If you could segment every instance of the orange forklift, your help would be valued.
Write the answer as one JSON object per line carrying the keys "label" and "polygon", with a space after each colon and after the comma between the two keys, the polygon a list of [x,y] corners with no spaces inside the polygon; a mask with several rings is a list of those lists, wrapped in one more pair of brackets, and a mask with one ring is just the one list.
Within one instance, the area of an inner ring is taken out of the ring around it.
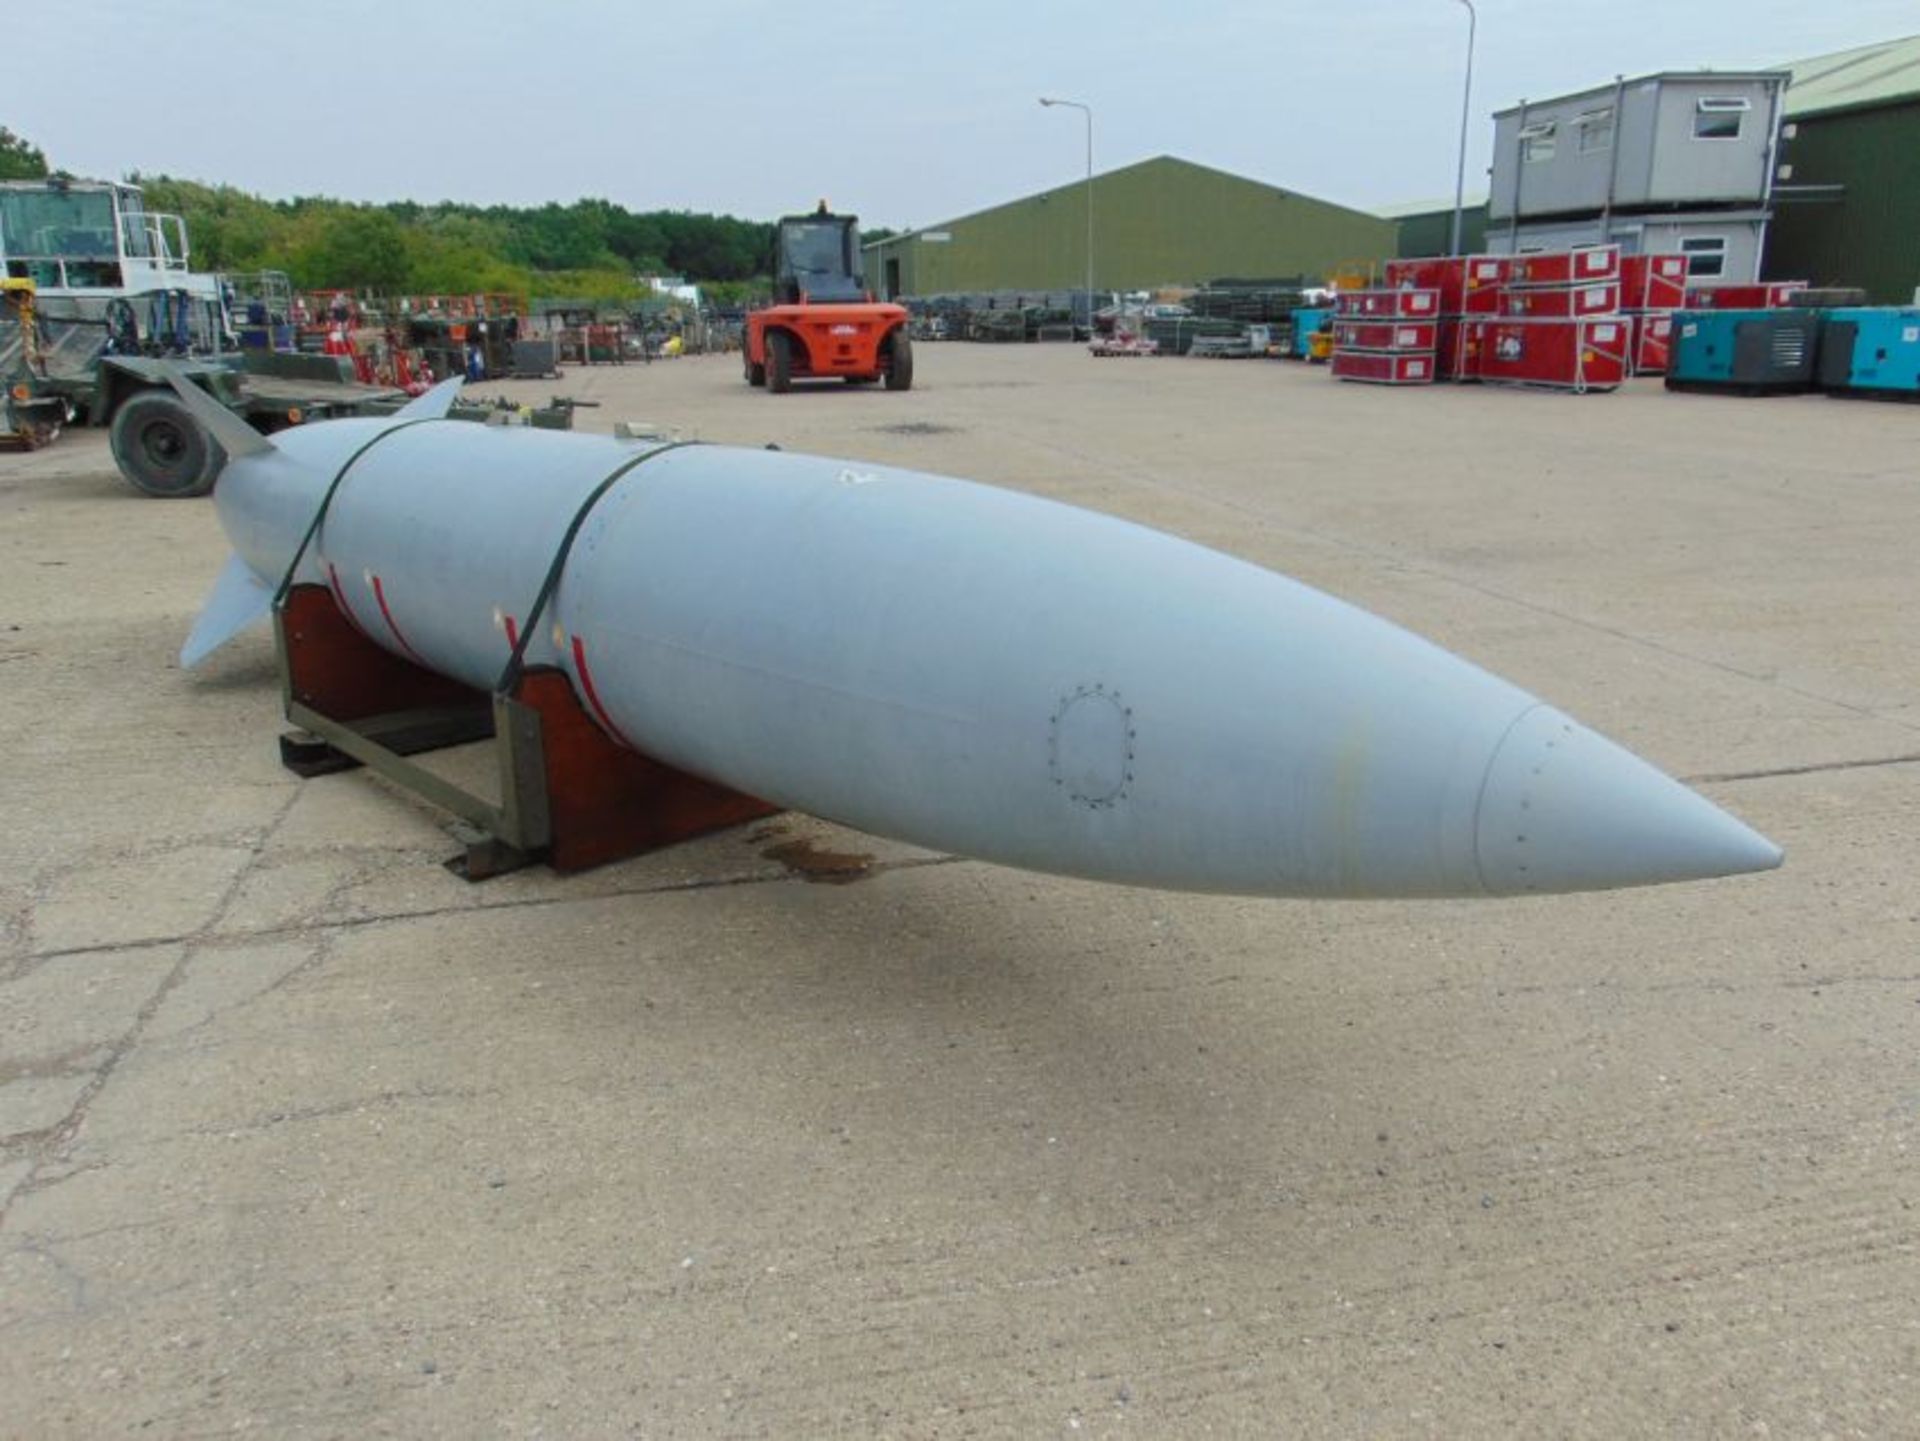
{"label": "orange forklift", "polygon": [[784,394],[795,379],[839,379],[857,385],[883,381],[888,390],[907,391],[912,385],[913,357],[904,306],[875,301],[862,280],[857,217],[831,214],[823,200],[814,214],[784,217],[776,225],[771,270],[774,277],[773,304],[748,313],[744,350],[747,383]]}

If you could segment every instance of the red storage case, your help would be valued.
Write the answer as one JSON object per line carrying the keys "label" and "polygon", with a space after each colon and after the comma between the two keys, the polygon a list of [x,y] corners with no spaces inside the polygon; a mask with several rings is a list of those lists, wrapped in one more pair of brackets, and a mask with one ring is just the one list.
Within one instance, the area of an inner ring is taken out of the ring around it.
{"label": "red storage case", "polygon": [[1435,348],[1437,321],[1400,321],[1340,319],[1334,323],[1334,342],[1337,350],[1431,351]]}
{"label": "red storage case", "polygon": [[1617,244],[1578,250],[1545,252],[1511,257],[1508,284],[1562,286],[1616,280],[1620,272],[1620,253]]}
{"label": "red storage case", "polygon": [[1660,374],[1666,371],[1669,362],[1673,321],[1672,312],[1643,312],[1630,315],[1632,368],[1633,374]]}
{"label": "red storage case", "polygon": [[1336,314],[1343,317],[1402,318],[1426,319],[1435,318],[1440,313],[1438,291],[1430,289],[1379,288],[1375,289],[1340,291],[1336,297]]}
{"label": "red storage case", "polygon": [[1685,304],[1687,260],[1685,255],[1676,253],[1653,253],[1623,256],[1621,262],[1621,308],[1629,311],[1679,309]]}
{"label": "red storage case", "polygon": [[1560,319],[1611,314],[1619,311],[1620,291],[1617,283],[1606,282],[1579,286],[1519,287],[1503,290],[1501,297],[1501,313],[1505,315]]}
{"label": "red storage case", "polygon": [[1507,257],[1477,255],[1422,258],[1390,261],[1385,266],[1386,283],[1389,287],[1431,289],[1438,292],[1440,313],[1454,315],[1471,312],[1492,314],[1496,307],[1492,302],[1506,280],[1509,263]]}
{"label": "red storage case", "polygon": [[1384,288],[1443,288],[1444,276],[1457,262],[1455,257],[1426,257],[1424,258],[1386,260],[1382,266]]}
{"label": "red storage case", "polygon": [[1768,309],[1767,286],[1758,284],[1701,284],[1687,287],[1685,309]]}
{"label": "red storage case", "polygon": [[1428,258],[1387,261],[1384,267],[1385,283],[1388,288],[1400,289],[1433,290],[1438,298],[1438,313],[1451,313],[1457,311],[1462,284],[1464,261],[1462,257],[1432,257]]}
{"label": "red storage case", "polygon": [[1627,374],[1629,326],[1624,316],[1596,319],[1499,319],[1474,321],[1477,376],[1488,381],[1586,391],[1615,389]]}
{"label": "red storage case", "polygon": [[1435,358],[1429,353],[1381,351],[1346,351],[1336,350],[1332,358],[1331,371],[1338,379],[1385,384],[1430,384],[1435,378]]}
{"label": "red storage case", "polygon": [[1449,313],[1477,315],[1496,315],[1500,313],[1502,297],[1506,292],[1508,282],[1504,278],[1467,286],[1462,294],[1458,311]]}
{"label": "red storage case", "polygon": [[1467,317],[1448,317],[1439,321],[1435,354],[1437,379],[1463,381],[1477,379],[1478,321]]}
{"label": "red storage case", "polygon": [[1810,281],[1790,281],[1749,284],[1701,284],[1687,287],[1685,309],[1764,309],[1785,306],[1794,293],[1810,288]]}
{"label": "red storage case", "polygon": [[1465,285],[1468,290],[1497,288],[1506,285],[1511,278],[1512,257],[1484,255],[1466,257]]}

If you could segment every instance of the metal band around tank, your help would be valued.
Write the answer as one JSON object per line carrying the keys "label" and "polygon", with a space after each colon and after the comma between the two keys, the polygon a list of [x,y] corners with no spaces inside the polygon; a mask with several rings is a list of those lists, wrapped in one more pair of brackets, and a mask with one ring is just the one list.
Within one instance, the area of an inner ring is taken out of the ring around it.
{"label": "metal band around tank", "polygon": [[302,538],[273,597],[273,610],[282,610],[301,561],[320,530],[333,499],[346,475],[359,459],[380,442],[402,430],[445,418],[436,416],[418,418],[401,421],[380,432],[352,453],[341,466],[325,492],[312,520]]}
{"label": "metal band around tank", "polygon": [[674,441],[646,452],[623,463],[603,479],[582,502],[564,534],[538,593],[523,622],[509,658],[495,687],[497,693],[506,693],[511,689],[523,668],[525,650],[559,582],[572,547],[590,512],[616,483],[644,463],[668,451],[701,443],[697,441]]}

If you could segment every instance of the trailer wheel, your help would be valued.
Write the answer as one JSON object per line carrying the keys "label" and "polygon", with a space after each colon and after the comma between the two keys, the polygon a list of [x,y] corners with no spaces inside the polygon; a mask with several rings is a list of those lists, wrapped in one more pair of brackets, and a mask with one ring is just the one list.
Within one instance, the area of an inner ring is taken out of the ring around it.
{"label": "trailer wheel", "polygon": [[187,498],[211,492],[226,455],[201,428],[182,402],[170,394],[156,391],[141,392],[126,399],[116,411],[110,430],[111,449],[122,475],[139,491],[155,498]]}
{"label": "trailer wheel", "polygon": [[791,339],[784,331],[770,330],[765,335],[766,360],[765,369],[765,385],[771,393],[785,393],[791,389]]}
{"label": "trailer wheel", "polygon": [[885,376],[885,385],[888,390],[905,391],[911,388],[913,377],[913,355],[911,341],[904,329],[897,329],[890,338],[888,345],[888,357]]}

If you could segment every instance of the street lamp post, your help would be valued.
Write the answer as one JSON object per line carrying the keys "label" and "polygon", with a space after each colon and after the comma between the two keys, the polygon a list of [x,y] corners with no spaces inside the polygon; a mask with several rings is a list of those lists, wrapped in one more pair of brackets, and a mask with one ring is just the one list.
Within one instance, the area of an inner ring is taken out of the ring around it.
{"label": "street lamp post", "polygon": [[1477,16],[1472,0],[1456,0],[1469,12],[1469,35],[1462,105],[1455,198],[1452,223],[1451,253],[1455,255],[1462,253],[1462,217],[1466,155],[1471,97],[1472,72]]}
{"label": "street lamp post", "polygon": [[1062,107],[1078,109],[1084,114],[1086,127],[1086,193],[1087,227],[1086,250],[1086,286],[1089,338],[1094,334],[1094,266],[1093,253],[1094,235],[1093,202],[1093,112],[1088,104],[1067,99],[1043,97],[1038,102],[1044,107]]}

